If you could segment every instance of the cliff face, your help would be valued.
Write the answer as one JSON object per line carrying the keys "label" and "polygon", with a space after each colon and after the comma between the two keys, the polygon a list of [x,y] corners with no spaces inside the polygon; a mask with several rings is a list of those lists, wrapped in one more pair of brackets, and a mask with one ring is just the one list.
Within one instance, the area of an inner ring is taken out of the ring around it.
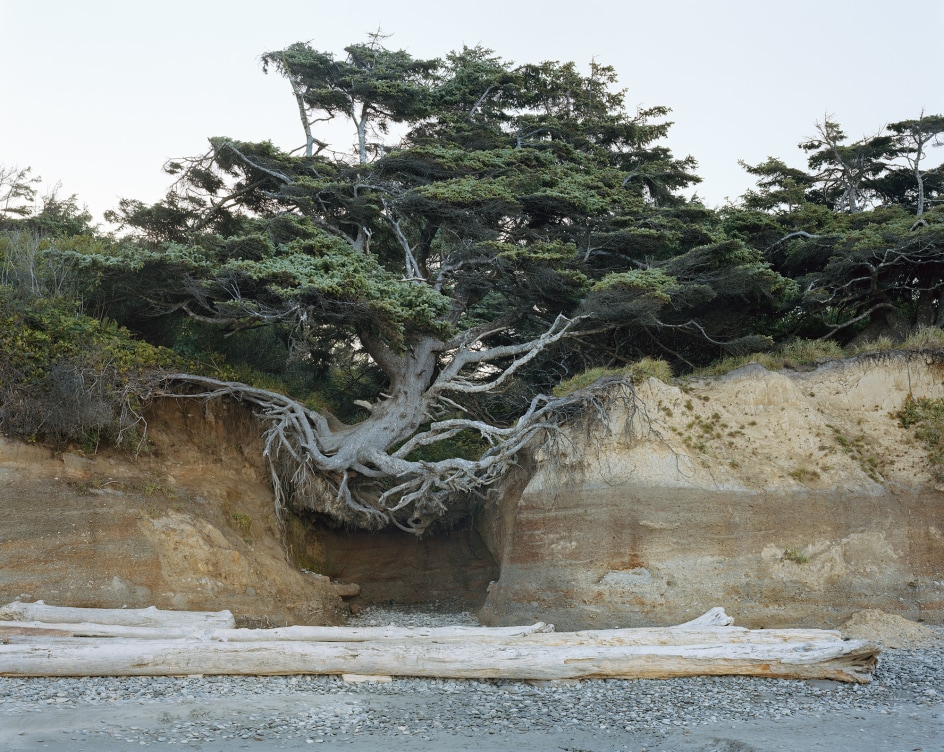
{"label": "cliff face", "polygon": [[137,457],[107,451],[97,454],[61,453],[0,437],[0,602],[41,599],[55,605],[130,608],[154,605],[166,609],[231,610],[242,625],[266,625],[338,623],[345,612],[337,588],[325,577],[299,572],[288,560],[282,547],[257,424],[236,404],[162,401],[148,413],[148,444]]}
{"label": "cliff face", "polygon": [[698,381],[681,388],[652,380],[638,387],[638,404],[612,401],[607,420],[574,427],[555,452],[538,452],[533,477],[487,509],[479,526],[500,567],[501,577],[492,585],[481,617],[490,624],[522,623],[542,618],[564,628],[656,625],[682,622],[719,604],[746,626],[824,626],[842,621],[859,608],[879,608],[912,618],[940,621],[944,618],[944,498],[929,476],[926,450],[894,416],[908,396],[944,397],[944,369],[921,356],[889,355],[832,363],[810,372],[773,373],[754,365],[710,381]]}
{"label": "cliff face", "polygon": [[[553,451],[537,452],[528,468],[509,480],[503,494],[479,514],[476,530],[462,529],[432,540],[301,527],[290,518],[287,531],[297,562],[349,583],[361,583],[364,602],[460,601],[465,609],[486,602],[480,616],[488,624],[552,622],[562,629],[672,624],[688,620],[719,604],[745,626],[831,626],[866,608],[939,623],[944,622],[944,496],[929,474],[926,450],[894,416],[908,396],[944,397],[944,368],[921,356],[889,355],[828,364],[814,371],[773,373],[753,365],[721,378],[676,387],[652,380],[639,386],[635,404],[613,397],[606,412],[574,424]],[[0,437],[0,602],[41,599],[57,605],[232,610],[243,625],[337,623],[348,612],[340,596],[350,597],[358,588],[299,571],[284,551],[256,423],[236,404],[164,401],[149,413],[148,449],[138,455],[60,453]]]}

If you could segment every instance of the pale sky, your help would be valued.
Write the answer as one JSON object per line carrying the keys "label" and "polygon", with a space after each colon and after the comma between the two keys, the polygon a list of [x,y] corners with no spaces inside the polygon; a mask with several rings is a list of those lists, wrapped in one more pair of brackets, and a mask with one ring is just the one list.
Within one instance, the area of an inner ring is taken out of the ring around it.
{"label": "pale sky", "polygon": [[511,62],[574,61],[585,69],[591,59],[617,68],[628,106],[671,106],[674,125],[666,141],[677,156],[694,155],[702,181],[697,194],[711,207],[737,197],[753,184],[737,160],[758,163],[770,155],[804,167],[797,143],[814,133],[815,123],[828,114],[853,138],[873,134],[885,123],[943,111],[944,0],[913,0],[908,3],[873,0],[647,0],[548,0],[538,3],[481,0],[464,2],[400,0],[150,0],[0,0],[0,165],[29,167],[49,185],[61,182],[63,194],[77,194],[98,219],[122,197],[156,201],[169,183],[161,168],[166,159],[202,153],[210,136],[271,141],[290,150],[303,142],[289,85],[275,74],[263,75],[258,56],[300,40],[335,54],[379,28],[391,35],[386,44],[421,57],[437,57],[457,48],[482,44]]}

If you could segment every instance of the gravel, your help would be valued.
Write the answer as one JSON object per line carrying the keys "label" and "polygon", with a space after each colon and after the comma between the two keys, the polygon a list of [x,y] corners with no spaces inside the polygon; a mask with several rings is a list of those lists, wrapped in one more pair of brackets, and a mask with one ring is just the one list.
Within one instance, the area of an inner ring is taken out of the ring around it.
{"label": "gravel", "polygon": [[[198,746],[204,742],[295,740],[316,743],[366,736],[427,736],[438,732],[467,736],[569,730],[601,733],[628,731],[658,735],[691,727],[766,719],[825,717],[839,711],[899,712],[902,707],[920,705],[941,709],[944,698],[944,629],[937,627],[937,647],[884,652],[871,685],[856,685],[825,681],[795,681],[737,677],[703,677],[663,680],[595,680],[548,682],[450,680],[398,678],[389,683],[348,683],[335,676],[263,677],[0,678],[0,719],[40,713],[50,708],[84,710],[88,722],[70,730],[73,741],[89,743],[104,736],[143,746],[154,743]],[[403,614],[368,608],[354,621],[358,625],[434,626],[477,623],[470,614]],[[168,710],[161,724],[121,726],[106,721],[108,709],[150,708]],[[213,713],[186,712],[188,707],[213,707]]]}

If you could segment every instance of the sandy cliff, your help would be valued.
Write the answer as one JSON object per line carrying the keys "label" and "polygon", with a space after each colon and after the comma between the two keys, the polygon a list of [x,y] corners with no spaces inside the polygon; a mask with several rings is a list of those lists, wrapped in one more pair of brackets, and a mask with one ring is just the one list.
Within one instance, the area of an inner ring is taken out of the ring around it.
{"label": "sandy cliff", "polygon": [[741,624],[756,626],[838,624],[859,608],[874,608],[939,622],[944,616],[944,498],[929,476],[926,450],[894,416],[908,396],[944,397],[944,368],[921,355],[872,355],[826,365],[812,371],[773,373],[753,364],[721,378],[674,386],[651,380],[639,387],[637,405],[613,402],[606,424],[575,426],[557,453],[538,452],[533,475],[519,493],[508,493],[488,509],[479,526],[498,561],[502,575],[491,587],[482,616],[492,624],[540,618],[568,628],[678,623],[715,605],[723,605]]}
{"label": "sandy cliff", "polygon": [[[564,629],[679,623],[720,604],[744,626],[831,626],[864,608],[940,623],[944,620],[944,496],[929,474],[926,449],[895,417],[907,395],[944,397],[944,367],[921,355],[889,354],[832,363],[811,371],[773,373],[752,365],[717,379],[670,385],[652,380],[638,386],[635,404],[613,398],[605,421],[595,414],[572,426],[555,451],[541,451],[476,518],[474,526],[423,540],[393,533],[378,535],[328,529],[289,520],[287,539],[279,530],[258,430],[249,414],[236,404],[165,401],[149,413],[148,450],[134,457],[117,453],[56,452],[0,437],[0,601],[43,599],[56,605],[231,609],[242,624],[335,623],[343,617],[359,582],[362,603],[456,601],[464,608],[483,605],[481,616],[489,624],[552,622]],[[291,542],[294,561],[284,551],[283,540]],[[297,562],[323,575],[300,572]]]}
{"label": "sandy cliff", "polygon": [[41,599],[51,604],[121,608],[155,605],[161,608],[205,610],[230,609],[242,625],[268,625],[337,623],[345,612],[336,587],[325,577],[298,572],[283,551],[257,427],[248,412],[233,404],[163,401],[149,411],[147,449],[136,456],[106,451],[95,455],[74,451],[61,453],[0,437],[0,602]]}

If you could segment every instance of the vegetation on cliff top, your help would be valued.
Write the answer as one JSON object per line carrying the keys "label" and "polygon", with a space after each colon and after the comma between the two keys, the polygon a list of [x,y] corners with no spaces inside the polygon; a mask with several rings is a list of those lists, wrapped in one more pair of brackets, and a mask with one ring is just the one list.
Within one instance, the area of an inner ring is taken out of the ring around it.
{"label": "vegetation on cliff top", "polygon": [[[370,528],[392,523],[415,533],[457,510],[503,475],[521,448],[578,412],[600,376],[630,385],[637,378],[690,372],[721,360],[720,370],[753,360],[769,366],[797,366],[872,343],[898,343],[924,326],[925,338],[944,323],[944,168],[929,163],[929,151],[944,135],[944,118],[933,114],[893,123],[874,136],[851,142],[832,119],[817,124],[815,136],[801,143],[809,169],[792,168],[777,157],[746,167],[758,184],[738,202],[713,211],[681,193],[698,182],[695,159],[676,157],[663,143],[670,127],[665,106],[628,112],[613,69],[593,62],[584,74],[572,63],[513,64],[478,46],[426,61],[386,47],[377,35],[336,55],[300,43],[263,55],[263,68],[282,76],[299,117],[301,147],[288,153],[271,144],[215,136],[204,154],[166,164],[175,181],[166,198],[152,205],[125,199],[109,217],[127,231],[121,240],[101,235],[73,199],[40,199],[28,170],[0,170],[0,423],[5,431],[62,438],[104,431],[120,438],[138,399],[155,389],[188,397],[226,395],[249,402],[265,420],[273,480],[281,502]],[[70,391],[87,395],[90,413],[72,421],[26,408]],[[328,119],[348,124],[354,146],[341,153],[319,139],[318,124]]]}

